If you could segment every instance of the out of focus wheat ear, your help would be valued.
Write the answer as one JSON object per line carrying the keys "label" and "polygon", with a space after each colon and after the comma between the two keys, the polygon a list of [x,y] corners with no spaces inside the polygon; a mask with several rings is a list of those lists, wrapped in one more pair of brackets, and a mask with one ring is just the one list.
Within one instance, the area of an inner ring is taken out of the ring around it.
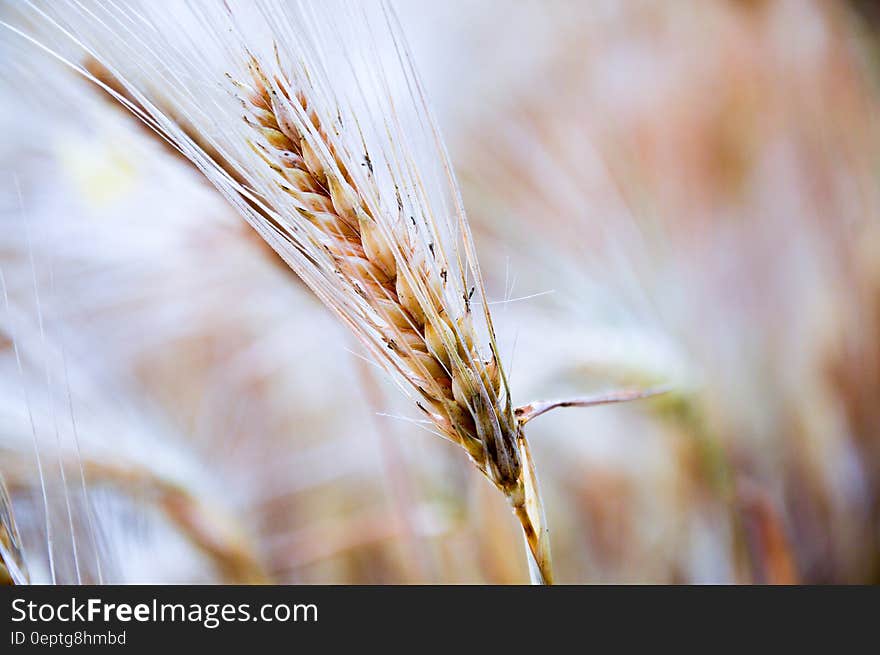
{"label": "out of focus wheat ear", "polygon": [[0,473],[0,585],[17,585],[28,584],[29,578],[21,549],[21,541],[16,524],[11,501],[3,476]]}

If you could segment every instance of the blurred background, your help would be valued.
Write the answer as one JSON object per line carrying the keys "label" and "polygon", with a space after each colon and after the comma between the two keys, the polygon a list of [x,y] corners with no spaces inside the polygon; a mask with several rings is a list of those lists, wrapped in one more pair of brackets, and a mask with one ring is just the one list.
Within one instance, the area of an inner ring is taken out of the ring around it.
{"label": "blurred background", "polygon": [[[558,582],[569,583],[875,583],[880,581],[880,156],[877,97],[879,16],[871,2],[793,1],[397,2],[396,6],[459,176],[512,386],[518,403],[637,385],[673,384],[674,392],[651,401],[547,414],[528,428],[545,496]],[[525,583],[528,579],[517,527],[506,503],[455,447],[418,429],[411,406],[359,356],[359,346],[195,170],[89,85],[9,32],[0,32],[0,129],[0,468],[18,536],[0,532],[0,554],[36,582]]]}

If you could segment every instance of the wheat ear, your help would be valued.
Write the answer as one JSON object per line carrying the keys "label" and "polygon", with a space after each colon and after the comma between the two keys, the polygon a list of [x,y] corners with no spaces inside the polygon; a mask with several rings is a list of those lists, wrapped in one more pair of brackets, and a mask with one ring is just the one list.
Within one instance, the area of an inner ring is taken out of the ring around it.
{"label": "wheat ear", "polygon": [[295,199],[301,215],[316,228],[320,245],[333,261],[337,274],[373,309],[374,328],[394,355],[397,371],[419,392],[418,405],[445,437],[463,447],[480,471],[508,497],[521,523],[537,577],[548,584],[552,579],[549,553],[532,465],[523,466],[523,457],[528,457],[524,434],[510,404],[505,381],[494,350],[490,360],[481,359],[476,348],[469,297],[463,297],[463,311],[448,301],[447,284],[448,268],[439,249],[429,246],[430,260],[423,258],[404,224],[393,230],[383,229],[366,202],[369,193],[348,173],[351,165],[311,107],[305,94],[296,90],[280,75],[270,82],[256,59],[250,58],[251,85],[239,84],[248,122],[256,130],[251,146],[276,175],[277,184]]}

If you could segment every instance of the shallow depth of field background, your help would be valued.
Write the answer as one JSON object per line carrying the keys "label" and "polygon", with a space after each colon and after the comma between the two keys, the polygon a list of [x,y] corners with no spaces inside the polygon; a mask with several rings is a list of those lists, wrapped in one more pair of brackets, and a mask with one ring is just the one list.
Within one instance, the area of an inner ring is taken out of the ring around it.
{"label": "shallow depth of field background", "polygon": [[[880,153],[877,102],[879,17],[860,2],[399,2],[399,13],[455,163],[517,402],[669,382],[676,391],[656,400],[584,410],[560,410],[530,423],[559,582],[879,582],[880,572]],[[0,302],[0,471],[10,492],[32,581],[50,581],[42,477],[57,581],[147,582],[424,583],[520,583],[528,580],[518,530],[506,504],[457,449],[410,422],[417,414],[361,355],[357,344],[194,170],[88,86],[3,32],[2,49],[9,62],[0,79],[0,270],[7,302]]]}

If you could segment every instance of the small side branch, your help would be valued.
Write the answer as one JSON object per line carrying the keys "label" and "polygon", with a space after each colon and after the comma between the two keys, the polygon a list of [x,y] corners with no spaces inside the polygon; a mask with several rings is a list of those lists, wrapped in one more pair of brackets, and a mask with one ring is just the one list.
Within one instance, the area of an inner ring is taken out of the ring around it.
{"label": "small side branch", "polygon": [[536,401],[516,409],[515,413],[521,425],[524,425],[533,419],[554,409],[565,407],[586,407],[632,401],[661,395],[670,392],[672,387],[658,387],[649,389],[632,389],[618,390],[586,397],[566,400],[548,401]]}

